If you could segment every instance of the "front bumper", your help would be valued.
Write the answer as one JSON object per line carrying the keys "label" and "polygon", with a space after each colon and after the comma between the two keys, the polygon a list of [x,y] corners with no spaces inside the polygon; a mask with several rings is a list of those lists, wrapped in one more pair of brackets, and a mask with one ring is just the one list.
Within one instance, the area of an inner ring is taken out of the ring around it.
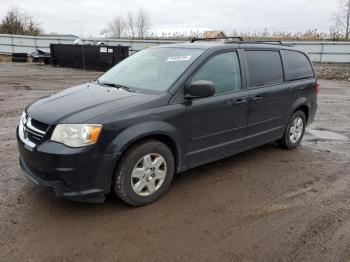
{"label": "front bumper", "polygon": [[82,148],[70,148],[56,142],[46,141],[34,148],[29,147],[19,136],[17,128],[17,135],[18,147],[20,155],[20,165],[27,178],[39,186],[51,190],[58,197],[84,202],[100,203],[104,201],[105,197],[110,191],[112,178],[115,166],[118,159],[119,154],[101,154],[97,153],[93,146]]}

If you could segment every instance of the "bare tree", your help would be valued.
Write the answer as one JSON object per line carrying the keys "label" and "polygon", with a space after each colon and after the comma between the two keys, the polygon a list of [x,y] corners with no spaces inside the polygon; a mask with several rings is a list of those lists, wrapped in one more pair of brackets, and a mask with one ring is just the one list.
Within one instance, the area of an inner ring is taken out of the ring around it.
{"label": "bare tree", "polygon": [[350,0],[340,0],[339,10],[338,11],[335,15],[335,20],[334,31],[337,31],[345,36],[345,39],[349,40],[350,32]]}
{"label": "bare tree", "polygon": [[130,11],[127,15],[126,21],[128,30],[129,32],[130,37],[133,38],[135,37],[135,18],[133,13],[131,12]]}
{"label": "bare tree", "polygon": [[42,31],[37,24],[33,22],[32,18],[26,13],[17,8],[13,8],[11,9],[10,9],[2,20],[0,24],[0,33],[9,34],[14,34],[35,35],[39,35]]}
{"label": "bare tree", "polygon": [[109,30],[113,37],[117,38],[121,38],[124,34],[126,30],[126,24],[123,18],[121,17],[116,17],[108,26],[108,30]]}
{"label": "bare tree", "polygon": [[143,39],[150,27],[150,14],[146,11],[142,9],[140,9],[136,16],[136,20],[135,22],[137,34],[139,38]]}

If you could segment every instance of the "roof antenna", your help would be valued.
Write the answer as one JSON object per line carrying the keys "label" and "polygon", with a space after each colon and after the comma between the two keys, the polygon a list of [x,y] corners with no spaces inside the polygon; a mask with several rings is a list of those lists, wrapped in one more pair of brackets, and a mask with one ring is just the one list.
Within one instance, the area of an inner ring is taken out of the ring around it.
{"label": "roof antenna", "polygon": [[84,80],[86,80],[87,79],[86,74],[85,56],[84,47],[83,29],[82,23],[81,25],[81,32],[82,44],[81,42],[82,50],[82,59],[84,74]]}

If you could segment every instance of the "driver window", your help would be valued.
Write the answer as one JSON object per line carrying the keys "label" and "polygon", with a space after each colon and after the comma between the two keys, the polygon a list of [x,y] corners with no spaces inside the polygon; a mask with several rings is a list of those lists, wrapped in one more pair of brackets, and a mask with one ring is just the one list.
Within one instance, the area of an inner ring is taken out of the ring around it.
{"label": "driver window", "polygon": [[241,89],[241,78],[240,67],[238,57],[236,52],[227,52],[215,56],[208,61],[194,76],[191,81],[203,80],[212,81],[215,85],[215,94],[217,94],[235,91]]}

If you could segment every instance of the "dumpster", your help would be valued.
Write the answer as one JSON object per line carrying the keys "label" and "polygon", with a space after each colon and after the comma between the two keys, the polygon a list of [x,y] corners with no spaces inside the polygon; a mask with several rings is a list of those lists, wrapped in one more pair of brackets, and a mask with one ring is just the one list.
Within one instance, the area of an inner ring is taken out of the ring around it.
{"label": "dumpster", "polygon": [[58,66],[80,68],[91,69],[105,71],[109,69],[124,59],[129,56],[129,46],[123,46],[119,45],[115,46],[102,45],[98,46],[92,45],[83,45],[61,44],[50,44],[51,61],[54,66]]}

